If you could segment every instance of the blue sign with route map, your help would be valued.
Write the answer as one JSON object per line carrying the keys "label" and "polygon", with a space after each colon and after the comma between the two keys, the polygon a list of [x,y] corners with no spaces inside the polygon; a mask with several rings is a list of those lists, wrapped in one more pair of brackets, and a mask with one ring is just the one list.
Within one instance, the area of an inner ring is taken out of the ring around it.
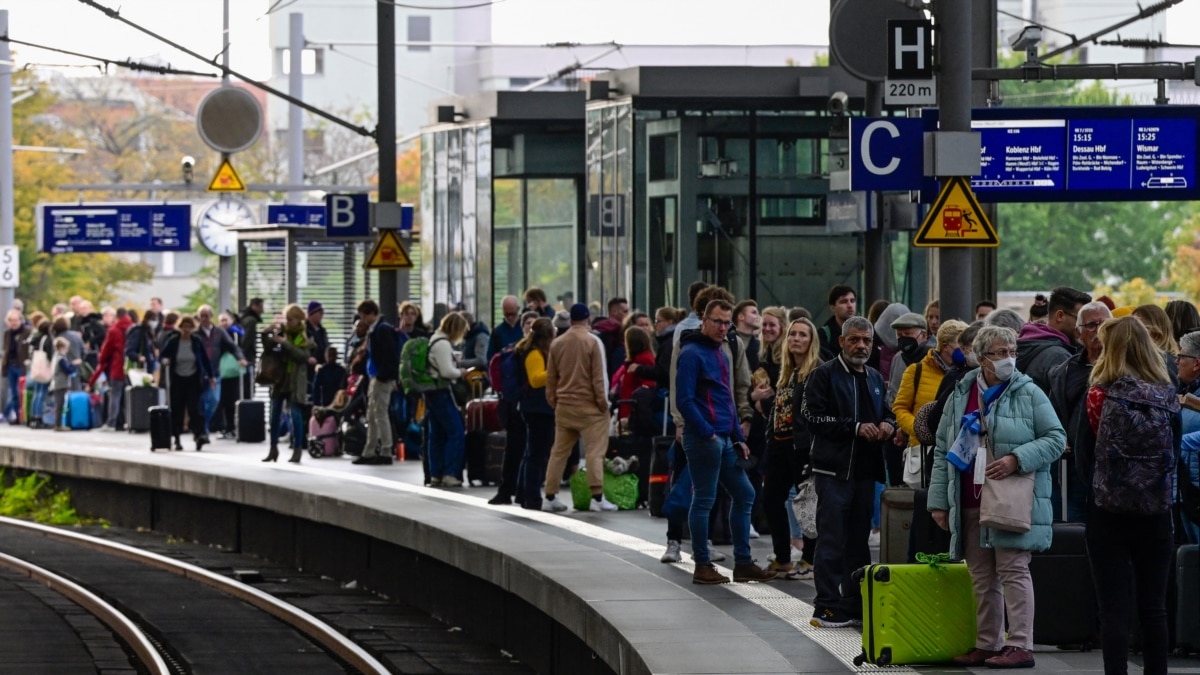
{"label": "blue sign with route map", "polygon": [[72,204],[41,204],[38,210],[39,221],[39,251],[50,253],[94,252],[142,252],[189,251],[191,247],[191,204],[76,203]]}

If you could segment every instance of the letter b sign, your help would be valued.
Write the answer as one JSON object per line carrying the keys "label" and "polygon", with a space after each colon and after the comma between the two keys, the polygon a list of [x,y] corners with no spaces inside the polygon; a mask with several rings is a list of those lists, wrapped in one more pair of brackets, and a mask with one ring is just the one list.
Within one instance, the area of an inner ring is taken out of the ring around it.
{"label": "letter b sign", "polygon": [[357,237],[366,238],[370,237],[370,207],[367,194],[330,194],[325,197],[326,211],[326,236],[332,238]]}

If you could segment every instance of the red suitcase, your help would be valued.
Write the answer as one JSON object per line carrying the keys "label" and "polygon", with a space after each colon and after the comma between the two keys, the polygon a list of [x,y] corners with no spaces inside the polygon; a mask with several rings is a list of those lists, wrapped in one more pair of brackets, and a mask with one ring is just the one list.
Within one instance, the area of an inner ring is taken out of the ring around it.
{"label": "red suitcase", "polygon": [[495,397],[486,397],[470,400],[466,407],[466,433],[476,431],[488,433],[505,430],[499,419],[499,399]]}

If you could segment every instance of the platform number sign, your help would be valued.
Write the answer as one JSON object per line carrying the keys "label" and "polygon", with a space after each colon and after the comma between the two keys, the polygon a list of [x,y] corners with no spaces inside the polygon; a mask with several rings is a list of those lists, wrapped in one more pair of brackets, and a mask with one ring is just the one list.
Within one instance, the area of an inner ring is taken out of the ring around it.
{"label": "platform number sign", "polygon": [[936,104],[937,87],[933,59],[933,45],[934,35],[931,22],[922,20],[888,20],[888,66],[884,89],[885,103],[889,105],[919,106]]}
{"label": "platform number sign", "polygon": [[13,245],[0,246],[0,288],[17,288],[19,285],[19,250],[17,246]]}

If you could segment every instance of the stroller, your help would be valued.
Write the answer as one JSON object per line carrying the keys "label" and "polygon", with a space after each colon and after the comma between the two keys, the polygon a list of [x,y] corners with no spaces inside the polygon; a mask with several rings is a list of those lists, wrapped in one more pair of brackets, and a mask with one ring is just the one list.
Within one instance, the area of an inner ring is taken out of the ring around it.
{"label": "stroller", "polygon": [[310,455],[315,458],[339,456],[343,455],[342,440],[342,426],[343,408],[315,406],[309,421],[307,450]]}

